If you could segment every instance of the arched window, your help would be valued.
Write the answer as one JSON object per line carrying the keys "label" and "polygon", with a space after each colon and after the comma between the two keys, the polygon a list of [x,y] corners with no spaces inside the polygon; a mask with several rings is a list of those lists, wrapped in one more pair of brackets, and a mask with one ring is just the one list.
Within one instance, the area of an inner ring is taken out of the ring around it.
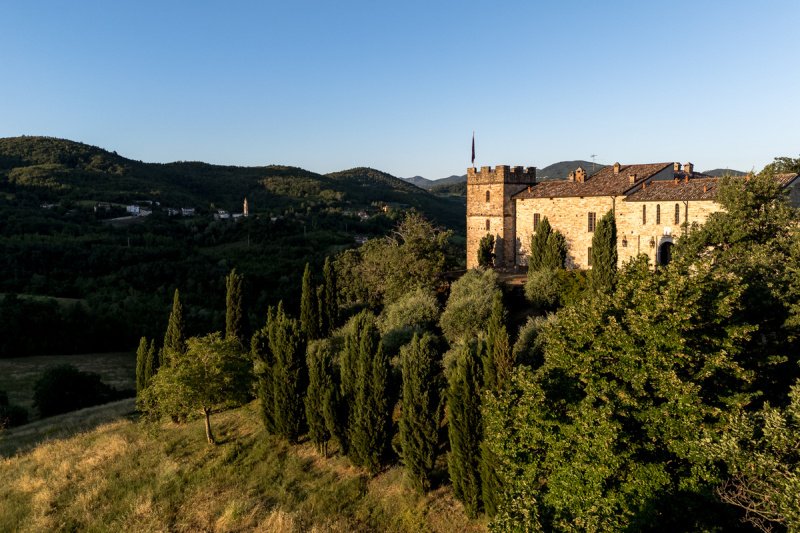
{"label": "arched window", "polygon": [[485,196],[487,204],[490,200],[490,192],[488,189]]}
{"label": "arched window", "polygon": [[488,219],[486,219],[485,226],[486,231],[490,231],[490,220]]}
{"label": "arched window", "polygon": [[681,204],[677,203],[675,205],[675,209],[674,220],[675,225],[679,225],[680,223],[680,205]]}
{"label": "arched window", "polygon": [[657,205],[656,208],[656,224],[660,224],[661,222],[661,216],[660,209],[660,205]]}

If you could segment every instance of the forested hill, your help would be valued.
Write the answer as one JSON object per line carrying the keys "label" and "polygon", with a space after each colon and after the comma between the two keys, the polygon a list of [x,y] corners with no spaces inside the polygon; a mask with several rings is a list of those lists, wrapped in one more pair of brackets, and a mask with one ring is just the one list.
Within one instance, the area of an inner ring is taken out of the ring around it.
{"label": "forested hill", "polygon": [[417,208],[430,218],[458,230],[464,225],[464,208],[462,203],[437,197],[394,176],[372,169],[360,168],[324,175],[294,167],[280,166],[245,167],[214,165],[200,162],[148,163],[132,160],[94,146],[67,140],[45,137],[15,137],[0,139],[0,190],[39,202],[88,201],[126,204],[150,200],[171,207],[193,207],[203,210],[214,208],[240,212],[243,198],[248,197],[251,212],[267,211],[275,215],[289,209],[303,209],[317,205],[357,209],[383,203],[394,203]]}

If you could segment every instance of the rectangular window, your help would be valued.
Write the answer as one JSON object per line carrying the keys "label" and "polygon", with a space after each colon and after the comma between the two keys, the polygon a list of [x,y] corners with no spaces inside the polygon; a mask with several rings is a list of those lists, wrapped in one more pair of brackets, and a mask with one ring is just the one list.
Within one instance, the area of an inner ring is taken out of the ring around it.
{"label": "rectangular window", "polygon": [[540,215],[539,213],[535,213],[533,217],[533,230],[536,231],[540,222]]}
{"label": "rectangular window", "polygon": [[646,225],[647,221],[646,209],[646,205],[643,205],[642,208],[642,224],[645,225]]}
{"label": "rectangular window", "polygon": [[661,222],[661,214],[660,205],[657,205],[656,208],[656,224],[660,224]]}
{"label": "rectangular window", "polygon": [[596,223],[596,213],[594,212],[589,212],[588,215],[588,232],[593,232],[595,231]]}
{"label": "rectangular window", "polygon": [[680,225],[680,206],[677,202],[675,205],[675,212],[674,221],[675,225]]}
{"label": "rectangular window", "polygon": [[588,247],[587,258],[587,264],[590,268],[592,265],[592,247]]}

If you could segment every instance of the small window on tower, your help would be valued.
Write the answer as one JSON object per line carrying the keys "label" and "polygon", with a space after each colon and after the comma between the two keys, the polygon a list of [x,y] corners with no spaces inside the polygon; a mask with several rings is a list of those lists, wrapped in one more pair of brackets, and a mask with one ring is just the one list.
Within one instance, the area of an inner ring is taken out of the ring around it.
{"label": "small window on tower", "polygon": [[596,227],[596,213],[594,212],[589,212],[588,215],[588,232],[594,232]]}
{"label": "small window on tower", "polygon": [[486,231],[490,231],[490,220],[488,219],[486,219],[485,226]]}
{"label": "small window on tower", "polygon": [[680,206],[677,202],[675,205],[675,216],[674,214],[675,225],[679,225],[680,223]]}
{"label": "small window on tower", "polygon": [[656,208],[656,224],[660,224],[661,222],[661,218],[660,205],[657,205]]}
{"label": "small window on tower", "polygon": [[488,189],[485,196],[487,204],[490,200],[490,192]]}
{"label": "small window on tower", "polygon": [[646,205],[643,205],[642,208],[642,224],[645,225],[647,224],[647,218],[646,209]]}
{"label": "small window on tower", "polygon": [[540,215],[539,213],[535,213],[533,217],[533,230],[536,231],[540,222]]}

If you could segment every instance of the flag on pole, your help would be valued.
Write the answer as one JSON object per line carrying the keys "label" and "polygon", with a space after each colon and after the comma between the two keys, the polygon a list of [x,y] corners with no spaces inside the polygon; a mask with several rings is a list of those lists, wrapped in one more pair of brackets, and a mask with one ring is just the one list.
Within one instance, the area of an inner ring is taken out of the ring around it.
{"label": "flag on pole", "polygon": [[475,134],[473,130],[472,144],[472,148],[471,161],[473,167],[474,167],[475,159]]}

